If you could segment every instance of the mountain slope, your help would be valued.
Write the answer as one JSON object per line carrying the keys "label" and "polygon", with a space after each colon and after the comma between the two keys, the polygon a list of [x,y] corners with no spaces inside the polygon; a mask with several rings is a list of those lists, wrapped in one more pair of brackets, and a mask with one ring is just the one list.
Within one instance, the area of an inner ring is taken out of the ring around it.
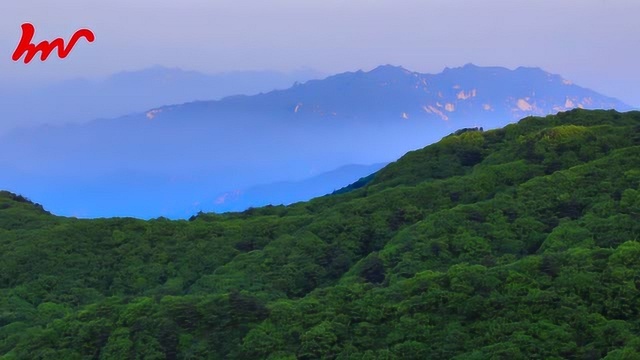
{"label": "mountain slope", "polygon": [[560,77],[535,69],[484,68],[470,65],[434,75],[417,74],[398,67],[382,66],[371,71],[339,74],[323,80],[313,80],[287,89],[251,96],[235,96],[216,101],[196,102],[153,109],[144,113],[111,120],[99,120],[87,124],[19,130],[0,138],[0,165],[13,171],[0,173],[0,186],[15,192],[27,193],[59,214],[89,217],[121,215],[147,218],[161,216],[184,218],[195,203],[202,203],[221,193],[263,184],[302,178],[312,170],[318,173],[327,172],[347,164],[370,164],[390,161],[409,151],[433,142],[459,128],[480,126],[486,128],[502,126],[526,114],[547,114],[571,107],[627,109],[623,103],[569,83]]}
{"label": "mountain slope", "polygon": [[0,353],[9,358],[153,357],[174,358],[373,358],[414,359],[637,358],[640,354],[638,265],[640,220],[640,112],[576,110],[543,118],[527,118],[505,128],[488,131],[465,131],[405,156],[376,173],[372,181],[358,190],[284,207],[269,207],[222,215],[202,214],[187,221],[118,219],[80,220],[52,216],[24,199],[0,193],[0,247],[7,260],[0,263]]}

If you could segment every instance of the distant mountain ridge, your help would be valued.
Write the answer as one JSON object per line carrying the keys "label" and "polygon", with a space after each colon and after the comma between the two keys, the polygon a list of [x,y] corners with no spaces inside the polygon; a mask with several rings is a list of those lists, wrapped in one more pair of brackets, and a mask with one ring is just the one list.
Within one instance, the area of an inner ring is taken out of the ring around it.
{"label": "distant mountain ridge", "polygon": [[[579,86],[566,79],[538,68],[521,67],[511,70],[501,67],[481,67],[471,64],[456,68],[447,68],[439,74],[423,74],[411,71],[399,66],[384,65],[367,72],[362,71],[341,73],[321,80],[311,80],[288,89],[250,96],[234,96],[225,98],[220,101],[164,107],[152,110],[148,114],[157,114],[187,107],[206,106],[212,111],[220,111],[241,109],[259,112],[279,112],[294,118],[309,116],[327,118],[335,117],[370,120],[376,118],[409,120],[414,119],[463,120],[470,116],[486,122],[513,121],[529,115],[546,115],[577,108],[593,109],[606,108],[628,110],[632,107],[616,99]],[[485,124],[489,126],[496,126],[499,124]]]}
{"label": "distant mountain ridge", "polygon": [[43,86],[33,86],[20,90],[0,87],[0,115],[4,120],[0,127],[0,132],[5,131],[14,126],[31,126],[35,124],[57,124],[86,122],[99,118],[112,118],[143,111],[147,109],[165,104],[183,103],[196,100],[216,100],[227,96],[239,94],[252,94],[290,87],[293,83],[321,77],[321,74],[313,70],[301,70],[288,73],[272,71],[238,71],[210,74],[160,66],[155,66],[146,69],[119,72],[101,80],[78,79],[58,82]]}
{"label": "distant mountain ridge", "polygon": [[0,186],[18,193],[27,193],[39,202],[46,203],[58,214],[88,217],[123,215],[143,217],[185,217],[194,204],[212,204],[220,194],[236,189],[248,189],[257,185],[290,181],[329,171],[348,164],[371,164],[392,161],[408,151],[423,147],[461,128],[474,127],[497,128],[528,115],[545,115],[572,108],[612,108],[623,112],[631,107],[620,101],[578,86],[561,77],[536,68],[519,68],[512,70],[496,67],[480,67],[471,64],[432,75],[416,73],[397,66],[381,66],[369,71],[349,72],[296,84],[288,89],[248,96],[244,95],[227,97],[216,101],[200,101],[160,107],[120,118],[96,120],[87,124],[23,129],[0,137],[0,167],[12,170],[0,173]]}

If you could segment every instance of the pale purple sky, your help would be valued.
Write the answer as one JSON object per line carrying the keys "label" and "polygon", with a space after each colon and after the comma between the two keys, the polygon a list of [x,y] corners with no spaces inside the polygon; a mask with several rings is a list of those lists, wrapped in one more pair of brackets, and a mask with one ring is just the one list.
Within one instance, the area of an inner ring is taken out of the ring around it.
{"label": "pale purple sky", "polygon": [[[390,63],[421,72],[439,72],[445,67],[456,67],[470,62],[480,65],[495,65],[508,67],[535,66],[560,74],[576,83],[621,99],[635,106],[640,106],[640,24],[640,0],[389,0],[137,0],[21,0],[3,1],[0,7],[0,82],[22,81],[29,82],[80,77],[97,77],[124,70],[134,70],[157,64],[207,72],[265,69],[287,71],[308,67],[327,73],[373,68],[377,65]],[[95,32],[96,42],[89,44],[81,42],[67,60],[53,59],[43,64],[38,61],[27,65],[12,62],[10,58],[20,36],[20,24],[29,21],[37,27],[36,41],[62,36],[68,38],[77,28],[88,27]]]}

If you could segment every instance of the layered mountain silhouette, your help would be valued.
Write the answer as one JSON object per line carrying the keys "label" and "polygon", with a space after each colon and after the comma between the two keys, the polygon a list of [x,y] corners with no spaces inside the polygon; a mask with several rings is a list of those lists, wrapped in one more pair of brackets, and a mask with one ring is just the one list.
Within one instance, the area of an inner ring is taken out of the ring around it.
{"label": "layered mountain silhouette", "polygon": [[243,94],[255,94],[276,89],[286,89],[296,82],[319,78],[321,74],[312,70],[303,70],[286,73],[271,71],[240,71],[212,74],[158,66],[140,70],[120,72],[101,80],[78,79],[58,82],[51,84],[24,88],[0,85],[0,115],[4,120],[0,127],[0,133],[12,127],[47,123],[57,124],[85,122],[98,118],[111,118],[144,111],[157,105],[181,103],[197,100],[216,100],[230,95]]}
{"label": "layered mountain silhouette", "polygon": [[360,179],[376,172],[384,167],[386,163],[369,165],[346,165],[332,171],[317,175],[310,178],[298,181],[285,181],[268,184],[257,185],[247,189],[240,189],[221,193],[214,201],[207,204],[198,204],[195,208],[201,211],[225,212],[230,211],[241,211],[251,207],[255,207],[267,205],[288,205],[296,202],[309,200],[313,198],[328,194],[341,189],[347,184],[354,183]]}
{"label": "layered mountain silhouette", "polygon": [[27,193],[36,201],[48,204],[58,214],[84,216],[110,216],[117,215],[186,217],[195,204],[207,209],[222,193],[236,189],[247,189],[259,184],[299,180],[330,171],[346,164],[370,164],[391,161],[408,151],[423,147],[458,129],[466,127],[498,127],[529,115],[546,115],[573,108],[629,110],[629,106],[620,101],[578,86],[563,78],[536,68],[520,68],[513,70],[497,67],[479,67],[470,64],[460,68],[446,69],[440,74],[421,74],[394,66],[381,66],[370,71],[350,72],[297,84],[287,89],[249,96],[234,96],[215,101],[200,101],[156,108],[137,114],[109,120],[103,119],[80,125],[54,126],[17,130],[0,138],[0,166],[5,169],[0,176],[0,187],[21,193]]}

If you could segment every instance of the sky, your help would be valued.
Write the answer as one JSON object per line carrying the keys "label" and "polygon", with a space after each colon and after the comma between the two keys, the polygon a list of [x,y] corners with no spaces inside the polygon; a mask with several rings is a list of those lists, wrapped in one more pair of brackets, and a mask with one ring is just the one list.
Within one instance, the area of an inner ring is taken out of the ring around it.
{"label": "sky", "polygon": [[[367,70],[381,64],[400,65],[414,71],[433,73],[468,63],[484,66],[534,66],[562,75],[580,85],[588,87],[640,107],[640,67],[640,28],[637,17],[640,12],[640,1],[634,0],[281,0],[55,0],[3,1],[0,7],[0,82],[6,84],[28,84],[80,77],[95,78],[121,71],[160,65],[212,73],[239,70],[267,70],[290,71],[303,68],[311,68],[328,74],[361,69]],[[61,37],[68,39],[78,28],[89,27],[96,35],[95,43],[80,42],[65,60],[52,57],[45,64],[38,61],[27,64],[12,62],[11,56],[21,35],[20,24],[31,21],[36,27],[35,41]]]}

